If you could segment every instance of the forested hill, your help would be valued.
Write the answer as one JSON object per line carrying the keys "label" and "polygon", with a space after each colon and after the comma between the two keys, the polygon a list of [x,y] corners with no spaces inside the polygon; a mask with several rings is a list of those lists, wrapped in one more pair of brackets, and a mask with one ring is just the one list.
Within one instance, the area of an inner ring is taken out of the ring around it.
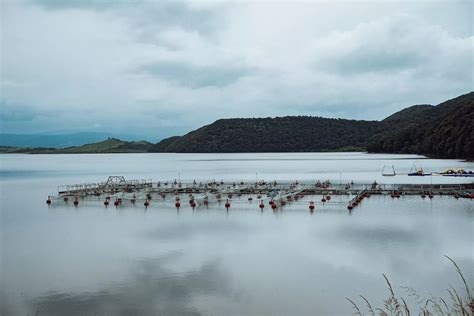
{"label": "forested hill", "polygon": [[437,157],[473,159],[474,136],[473,132],[474,120],[474,93],[472,92],[435,106],[429,105],[416,105],[398,112],[381,121],[363,121],[301,116],[294,116],[271,118],[222,119],[184,135],[168,138],[151,147],[150,151],[155,152],[306,152],[345,150],[367,150],[371,152],[402,153],[414,153]]}
{"label": "forested hill", "polygon": [[382,121],[388,128],[385,132],[377,135],[369,142],[367,149],[371,152],[404,153],[415,153],[433,157],[448,158],[474,159],[474,91],[442,103],[436,106],[417,106],[405,109],[389,117]]}
{"label": "forested hill", "polygon": [[365,148],[368,140],[375,134],[379,133],[384,129],[378,121],[361,121],[341,119],[331,119],[319,117],[293,116],[286,117],[239,119],[222,119],[182,136],[164,140],[154,146],[152,150],[158,152],[299,152],[306,152],[340,150],[358,150]]}

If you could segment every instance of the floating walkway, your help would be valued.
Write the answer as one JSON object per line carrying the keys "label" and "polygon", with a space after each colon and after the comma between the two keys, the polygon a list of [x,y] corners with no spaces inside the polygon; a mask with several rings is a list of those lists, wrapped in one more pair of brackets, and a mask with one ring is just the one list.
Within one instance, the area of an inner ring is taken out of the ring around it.
{"label": "floating walkway", "polygon": [[[436,195],[449,195],[455,198],[474,198],[474,183],[464,184],[435,185],[417,184],[392,184],[366,183],[333,183],[329,181],[321,182],[299,181],[278,181],[234,182],[214,181],[200,182],[194,181],[189,183],[178,181],[153,182],[152,180],[127,180],[122,176],[110,176],[106,182],[59,186],[57,195],[48,197],[46,202],[49,206],[54,203],[67,203],[71,202],[78,207],[81,201],[98,201],[103,203],[106,207],[110,204],[117,206],[141,204],[148,208],[154,199],[171,200],[175,207],[179,209],[185,199],[192,209],[201,206],[207,207],[212,203],[224,204],[225,209],[229,209],[232,201],[240,200],[249,202],[256,201],[260,209],[265,208],[265,202],[274,210],[284,206],[289,203],[294,203],[306,196],[310,197],[308,208],[312,212],[317,204],[331,203],[351,210],[372,195],[386,195],[392,198],[399,198],[403,195],[418,195],[424,198],[432,198]],[[341,196],[346,198],[336,200],[331,200],[331,196]],[[313,201],[317,197],[319,201]]]}

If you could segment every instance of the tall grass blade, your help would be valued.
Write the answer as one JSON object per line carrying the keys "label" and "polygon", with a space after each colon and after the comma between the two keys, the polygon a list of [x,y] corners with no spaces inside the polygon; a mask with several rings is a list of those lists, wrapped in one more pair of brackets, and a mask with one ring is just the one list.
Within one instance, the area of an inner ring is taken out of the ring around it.
{"label": "tall grass blade", "polygon": [[453,286],[451,284],[450,286],[454,293],[457,300],[457,302],[461,310],[462,315],[469,315],[469,314],[465,308],[462,300],[459,296],[457,292]]}
{"label": "tall grass blade", "polygon": [[375,316],[375,313],[371,305],[367,299],[362,295],[358,295],[366,302],[369,312],[374,316]]}
{"label": "tall grass blade", "polygon": [[386,282],[387,283],[392,296],[393,298],[395,295],[393,289],[386,275],[384,273],[383,276],[385,278]]}
{"label": "tall grass blade", "polygon": [[362,314],[359,308],[355,302],[350,299],[346,297],[346,301],[347,299],[353,306],[353,308],[356,312],[352,315],[358,315],[362,316]]}
{"label": "tall grass blade", "polygon": [[465,286],[465,289],[468,296],[468,300],[470,301],[474,300],[473,299],[471,295],[469,287],[466,280],[465,279],[463,275],[461,270],[457,264],[453,259],[446,255],[443,256],[445,257],[452,262],[455,267],[457,272],[461,278]]}
{"label": "tall grass blade", "polygon": [[407,305],[405,300],[401,297],[401,299],[404,305],[405,311],[407,316],[410,316],[410,311]]}

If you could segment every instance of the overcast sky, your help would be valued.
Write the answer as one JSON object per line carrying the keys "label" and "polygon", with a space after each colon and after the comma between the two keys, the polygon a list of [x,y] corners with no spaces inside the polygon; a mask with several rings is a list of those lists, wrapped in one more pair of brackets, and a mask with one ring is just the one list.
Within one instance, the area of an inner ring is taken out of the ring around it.
{"label": "overcast sky", "polygon": [[150,135],[157,138],[184,133],[220,118],[307,115],[362,119],[381,119],[400,109],[415,104],[427,103],[434,104],[473,90],[474,37],[473,32],[473,1],[353,1],[337,2],[331,1],[281,2],[265,1],[207,2],[64,0],[2,0],[1,5],[1,128],[3,132],[24,133],[59,131],[104,131]]}

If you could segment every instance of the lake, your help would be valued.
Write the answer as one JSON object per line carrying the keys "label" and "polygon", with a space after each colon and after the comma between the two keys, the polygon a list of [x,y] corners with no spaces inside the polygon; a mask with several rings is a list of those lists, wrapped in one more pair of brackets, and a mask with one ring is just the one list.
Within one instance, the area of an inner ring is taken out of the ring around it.
{"label": "lake", "polygon": [[403,296],[411,306],[416,306],[416,301],[433,296],[448,297],[446,290],[450,283],[461,292],[462,285],[452,264],[442,256],[448,255],[457,261],[469,283],[474,285],[474,201],[438,195],[431,200],[415,196],[392,199],[388,196],[373,196],[349,214],[345,206],[346,197],[335,197],[312,214],[308,212],[307,201],[288,205],[276,213],[266,207],[261,213],[256,201],[250,203],[244,198],[234,198],[228,213],[221,205],[213,204],[208,209],[183,207],[177,212],[172,199],[154,200],[147,210],[141,205],[115,208],[92,202],[81,204],[78,208],[60,203],[49,207],[45,203],[47,196],[56,193],[58,185],[105,181],[109,175],[123,175],[126,179],[247,181],[264,180],[319,180],[391,183],[471,183],[473,178],[381,176],[383,165],[394,166],[397,173],[407,174],[415,162],[431,173],[453,166],[473,170],[474,163],[451,160],[426,159],[420,156],[353,153],[258,153],[252,154],[158,154],[0,155],[1,222],[0,315],[159,315],[350,315],[353,309],[346,297],[352,298],[364,306],[358,294],[366,296],[374,306],[380,307],[389,293],[382,274],[387,274],[397,295]]}

